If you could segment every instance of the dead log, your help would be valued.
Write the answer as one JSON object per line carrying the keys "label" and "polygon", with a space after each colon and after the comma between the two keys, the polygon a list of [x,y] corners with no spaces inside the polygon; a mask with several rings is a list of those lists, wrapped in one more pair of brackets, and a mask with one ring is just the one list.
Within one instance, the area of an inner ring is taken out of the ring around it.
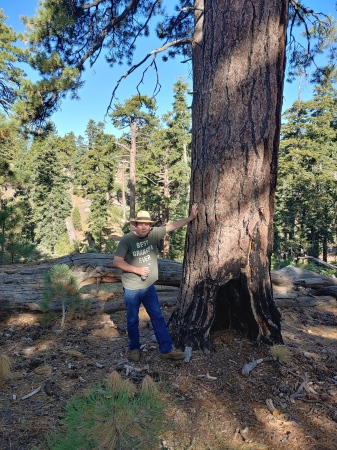
{"label": "dead log", "polygon": [[[113,266],[113,254],[106,254],[86,253],[84,254],[75,254],[55,259],[40,261],[35,263],[24,265],[11,265],[0,267],[0,314],[6,311],[20,309],[39,310],[39,303],[42,297],[43,287],[43,279],[44,275],[53,265],[66,263],[76,277],[80,287],[91,284],[110,283],[121,282],[121,271]],[[182,274],[182,264],[169,260],[160,259],[158,264],[159,268],[159,277],[158,284],[170,286],[179,286]]]}
{"label": "dead log", "polygon": [[330,264],[324,261],[319,259],[312,256],[305,256],[303,257],[298,257],[297,259],[313,261],[314,262],[317,264],[322,265],[329,268],[336,270],[337,270],[337,266]]}
{"label": "dead log", "polygon": [[305,307],[312,307],[316,306],[317,302],[317,301],[314,296],[307,296],[295,295],[291,297],[274,297],[274,298],[275,303],[278,308]]}
{"label": "dead log", "polygon": [[318,274],[308,270],[296,267],[288,266],[276,271],[271,271],[271,277],[273,286],[289,286],[293,285],[296,286],[311,287],[315,289],[320,287],[337,285],[337,278],[327,276]]}
{"label": "dead log", "polygon": [[337,301],[337,286],[326,286],[328,287],[324,287],[315,291],[315,295],[320,296],[326,296],[326,295],[334,297],[335,297]]}
{"label": "dead log", "polygon": [[[4,316],[6,311],[21,309],[39,310],[39,303],[42,297],[43,287],[43,276],[54,264],[67,264],[76,277],[80,287],[96,284],[98,288],[101,283],[119,283],[121,279],[121,271],[113,267],[113,254],[84,253],[71,255],[55,259],[41,261],[25,265],[11,265],[0,267],[0,319]],[[307,270],[291,267],[287,267],[277,271],[272,271],[271,275],[275,296],[275,302],[277,306],[313,306],[314,300],[307,297],[311,297],[308,292],[298,292],[301,286],[314,291],[312,294],[337,296],[337,279],[315,274]],[[166,286],[179,287],[182,275],[182,264],[171,260],[159,259],[159,279],[157,284]],[[175,292],[172,297],[176,296]]]}

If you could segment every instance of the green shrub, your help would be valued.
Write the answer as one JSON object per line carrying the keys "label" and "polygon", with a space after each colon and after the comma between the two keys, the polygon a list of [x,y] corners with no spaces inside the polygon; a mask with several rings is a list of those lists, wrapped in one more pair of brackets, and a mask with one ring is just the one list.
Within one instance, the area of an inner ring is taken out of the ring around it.
{"label": "green shrub", "polygon": [[158,449],[161,436],[169,427],[165,411],[165,403],[154,382],[150,377],[146,376],[138,390],[130,380],[124,380],[117,372],[113,372],[104,388],[98,387],[85,394],[73,397],[66,406],[64,415],[61,421],[63,430],[56,434],[48,436],[46,445],[43,449],[54,450],[90,450],[94,449],[115,450],[151,450]]}

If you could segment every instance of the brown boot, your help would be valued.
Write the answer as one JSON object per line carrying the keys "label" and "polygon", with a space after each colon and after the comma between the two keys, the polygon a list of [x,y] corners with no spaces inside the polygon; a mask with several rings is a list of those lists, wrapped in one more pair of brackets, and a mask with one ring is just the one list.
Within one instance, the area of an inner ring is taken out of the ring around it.
{"label": "brown boot", "polygon": [[138,349],[134,350],[131,350],[129,354],[128,358],[130,362],[139,362],[140,360],[140,350],[136,350]]}
{"label": "brown boot", "polygon": [[160,356],[161,359],[167,359],[176,360],[180,360],[185,358],[185,353],[180,351],[174,350],[169,351],[171,352],[165,353],[161,353]]}

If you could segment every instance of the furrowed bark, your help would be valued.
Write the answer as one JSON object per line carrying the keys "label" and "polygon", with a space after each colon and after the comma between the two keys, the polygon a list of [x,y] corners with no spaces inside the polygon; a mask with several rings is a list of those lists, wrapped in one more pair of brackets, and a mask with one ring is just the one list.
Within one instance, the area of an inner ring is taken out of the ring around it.
{"label": "furrowed bark", "polygon": [[270,258],[272,254],[274,202],[285,62],[286,31],[288,16],[288,0],[217,1],[199,0],[195,3],[195,21],[196,27],[193,51],[193,98],[192,115],[193,119],[191,201],[199,203],[199,216],[189,226],[186,242],[182,284],[176,308],[170,321],[170,330],[178,346],[192,345],[195,349],[210,346],[209,338],[212,330],[230,325],[244,329],[252,339],[281,344],[280,315],[273,301],[270,274]]}

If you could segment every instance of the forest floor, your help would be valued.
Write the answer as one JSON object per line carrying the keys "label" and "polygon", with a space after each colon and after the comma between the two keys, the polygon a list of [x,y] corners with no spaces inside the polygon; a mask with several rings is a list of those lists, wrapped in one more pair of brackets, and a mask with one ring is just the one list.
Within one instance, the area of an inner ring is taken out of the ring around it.
{"label": "forest floor", "polygon": [[[162,437],[162,449],[171,450],[237,449],[292,450],[337,450],[337,301],[332,297],[318,297],[315,307],[282,308],[282,331],[285,344],[290,351],[291,359],[287,366],[275,361],[259,363],[246,378],[242,374],[243,365],[270,355],[270,349],[264,345],[254,345],[243,335],[230,329],[214,334],[215,351],[207,353],[200,351],[193,352],[190,362],[173,362],[160,360],[156,345],[151,338],[153,334],[148,316],[142,309],[140,316],[140,328],[144,349],[141,362],[130,364],[127,359],[127,337],[125,331],[125,311],[114,313],[112,319],[98,310],[91,309],[85,318],[69,320],[63,330],[42,327],[39,322],[41,316],[36,313],[18,312],[0,323],[0,353],[11,356],[13,361],[13,378],[0,385],[0,450],[29,450],[35,447],[45,450],[42,443],[47,433],[60,429],[60,418],[69,399],[75,394],[80,394],[92,386],[103,385],[109,374],[115,370],[137,382],[148,373],[168,399],[168,413],[173,423],[173,429]],[[121,292],[109,293],[98,291],[101,301],[121,298]],[[292,397],[298,390],[304,379],[306,381],[302,396]],[[271,400],[276,410],[272,414],[265,401]],[[163,311],[166,318],[170,316],[172,308],[164,306]],[[25,399],[25,397],[40,387],[38,392]],[[85,295],[93,296],[93,290]]]}

